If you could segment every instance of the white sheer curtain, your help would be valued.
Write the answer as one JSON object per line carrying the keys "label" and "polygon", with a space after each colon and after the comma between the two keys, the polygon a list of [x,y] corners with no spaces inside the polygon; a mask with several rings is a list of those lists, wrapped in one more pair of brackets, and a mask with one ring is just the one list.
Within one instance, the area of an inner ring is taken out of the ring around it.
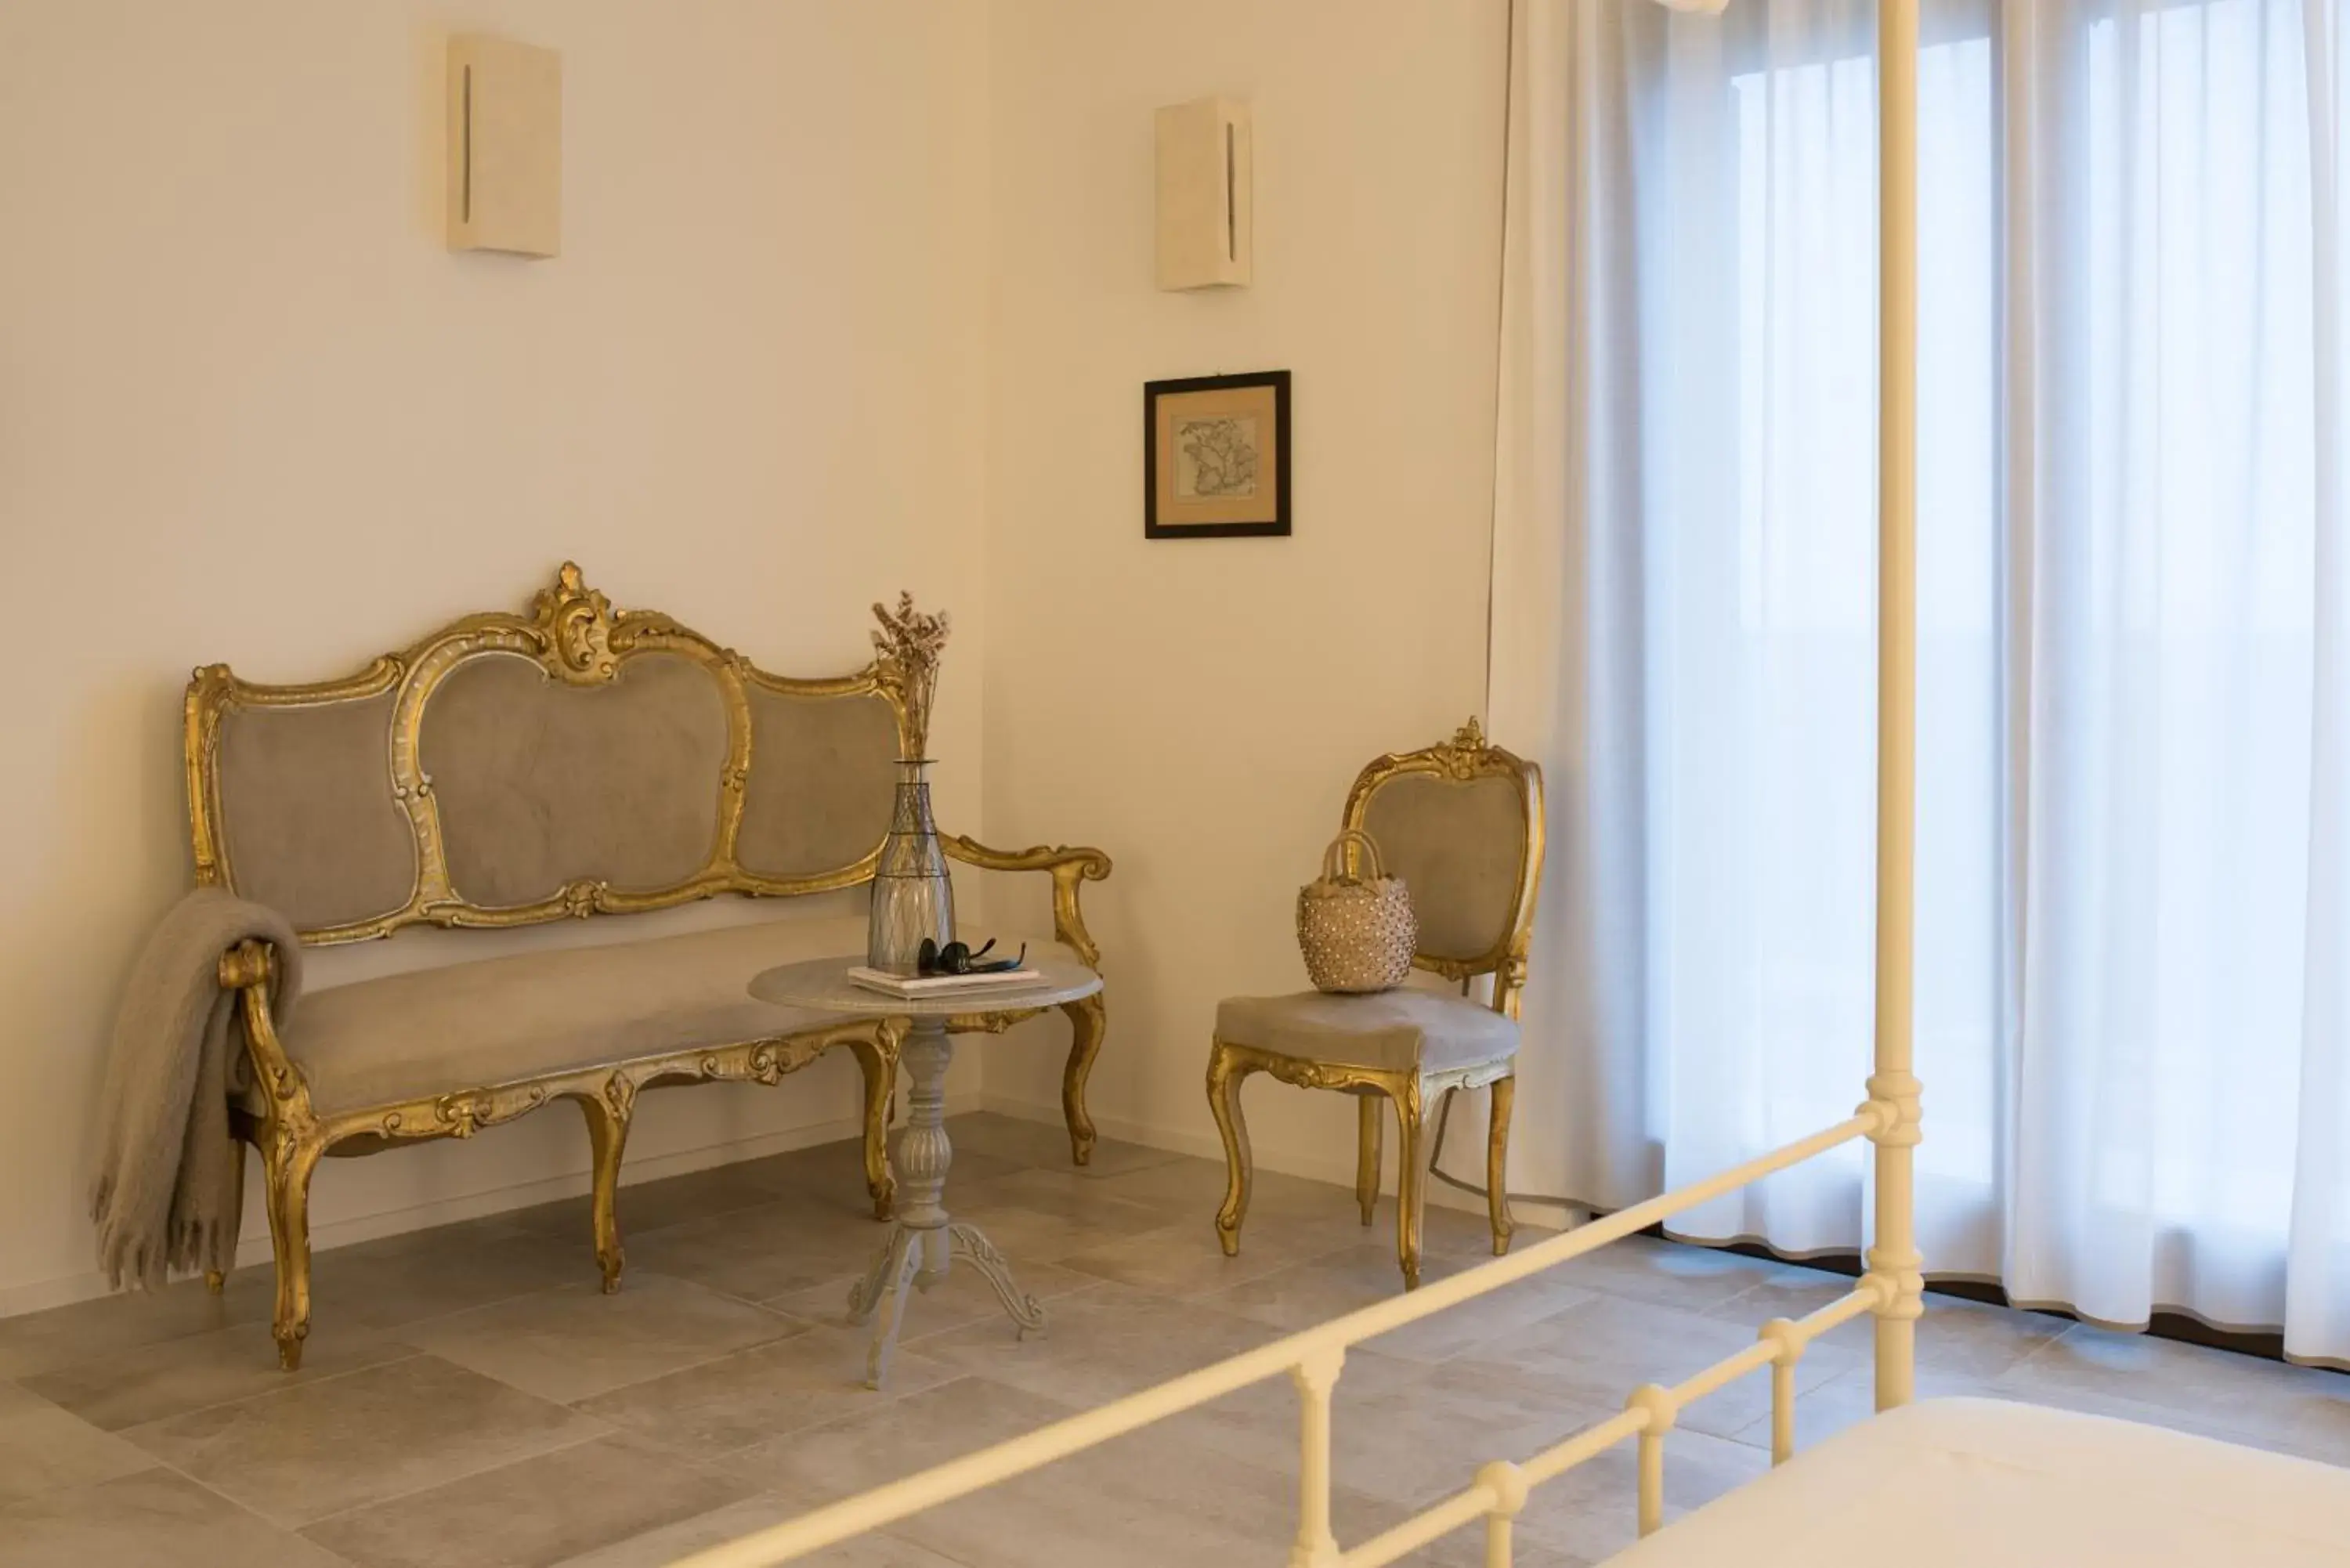
{"label": "white sheer curtain", "polygon": [[[1928,0],[1921,60],[1919,1074],[1928,1085],[1919,1223],[1931,1272],[2001,1278],[2014,1297],[2123,1324],[2173,1307],[2229,1326],[2282,1325],[2291,1355],[2350,1363],[2350,553],[2341,505],[2341,15],[2333,0]],[[1495,573],[1492,727],[1549,764],[1555,851],[1532,992],[1521,1186],[1543,1183],[1610,1208],[1829,1123],[1848,1111],[1868,1063],[1874,668],[1874,6],[1866,0],[1737,0],[1723,17],[1672,16],[1642,0],[1517,0]],[[1691,1236],[1759,1238],[1791,1252],[1855,1248],[1864,1236],[1862,1159],[1808,1165],[1686,1218]]]}

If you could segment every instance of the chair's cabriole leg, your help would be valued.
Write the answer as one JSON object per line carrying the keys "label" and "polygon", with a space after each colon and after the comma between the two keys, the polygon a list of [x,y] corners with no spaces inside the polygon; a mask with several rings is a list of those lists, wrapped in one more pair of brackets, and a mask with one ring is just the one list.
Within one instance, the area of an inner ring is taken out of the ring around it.
{"label": "chair's cabriole leg", "polygon": [[1380,1180],[1384,1108],[1377,1094],[1358,1095],[1358,1156],[1356,1190],[1362,1226],[1368,1227],[1374,1223]]}
{"label": "chair's cabriole leg", "polygon": [[1248,1133],[1237,1094],[1242,1082],[1252,1069],[1221,1039],[1212,1045],[1207,1076],[1207,1096],[1227,1154],[1229,1190],[1214,1221],[1224,1255],[1237,1255],[1240,1231],[1248,1206],[1253,1171]]}
{"label": "chair's cabriole leg", "polygon": [[323,1140],[281,1129],[270,1141],[264,1157],[266,1203],[275,1255],[276,1279],[273,1331],[283,1369],[298,1371],[310,1317],[309,1243],[307,1206],[311,1177],[323,1150]]}
{"label": "chair's cabriole leg", "polygon": [[1388,1092],[1396,1107],[1399,1125],[1398,1254],[1407,1290],[1416,1289],[1419,1282],[1426,1155],[1422,1121],[1423,1096],[1417,1074],[1403,1076],[1388,1085]]}
{"label": "chair's cabriole leg", "polygon": [[863,1160],[865,1176],[876,1220],[890,1220],[894,1209],[895,1181],[888,1156],[889,1125],[894,1094],[897,1035],[892,1026],[885,1024],[879,1039],[853,1041],[851,1046],[863,1075]]}
{"label": "chair's cabriole leg", "polygon": [[1510,1213],[1506,1184],[1508,1142],[1514,1101],[1514,1073],[1490,1085],[1490,1119],[1487,1157],[1487,1193],[1493,1253],[1497,1256],[1507,1254],[1514,1228]]}
{"label": "chair's cabriole leg", "polygon": [[1106,1032],[1106,998],[1098,992],[1062,1005],[1072,1025],[1072,1041],[1064,1071],[1062,1098],[1074,1163],[1081,1168],[1089,1164],[1097,1137],[1086,1106],[1086,1087]]}
{"label": "chair's cabriole leg", "polygon": [[618,1072],[607,1078],[598,1096],[578,1098],[589,1131],[593,1165],[591,1205],[594,1243],[605,1294],[619,1291],[625,1259],[617,1220],[617,1189],[636,1095],[635,1082]]}

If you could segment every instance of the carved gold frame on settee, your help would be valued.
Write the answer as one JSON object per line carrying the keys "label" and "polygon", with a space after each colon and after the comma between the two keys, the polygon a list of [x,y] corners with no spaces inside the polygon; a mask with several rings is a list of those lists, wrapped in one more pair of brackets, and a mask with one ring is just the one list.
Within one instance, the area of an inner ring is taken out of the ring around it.
{"label": "carved gold frame on settee", "polygon": [[[1216,1039],[1212,1041],[1207,1076],[1207,1096],[1224,1146],[1228,1168],[1228,1194],[1215,1219],[1224,1253],[1235,1256],[1251,1192],[1253,1163],[1238,1090],[1248,1076],[1260,1072],[1292,1086],[1336,1090],[1357,1096],[1358,1108],[1357,1194],[1363,1226],[1374,1221],[1381,1169],[1381,1096],[1394,1104],[1399,1127],[1398,1260],[1408,1288],[1419,1286],[1427,1148],[1425,1116],[1429,1104],[1451,1090],[1491,1086],[1487,1158],[1489,1217],[1495,1255],[1506,1253],[1513,1230],[1505,1196],[1504,1170],[1514,1096],[1515,1057],[1429,1073],[1387,1070],[1343,1061],[1319,1061]],[[1492,976],[1490,1006],[1514,1021],[1520,1014],[1545,842],[1542,777],[1538,766],[1489,742],[1473,716],[1449,741],[1409,753],[1383,754],[1362,769],[1350,791],[1342,815],[1342,831],[1362,831],[1373,796],[1388,783],[1413,774],[1465,782],[1485,777],[1506,777],[1516,785],[1526,834],[1508,924],[1490,950],[1463,960],[1415,952],[1412,966],[1462,983],[1483,974]],[[1349,870],[1356,870],[1357,849],[1347,846]]]}
{"label": "carved gold frame on settee", "polygon": [[[568,562],[525,616],[495,612],[468,616],[338,681],[272,686],[241,680],[224,664],[196,670],[185,700],[185,760],[195,874],[199,885],[234,886],[220,797],[219,739],[222,720],[232,709],[306,707],[396,692],[390,750],[393,793],[413,833],[418,874],[406,904],[382,916],[299,933],[305,945],[334,945],[385,937],[409,925],[493,929],[669,908],[725,893],[780,898],[852,888],[872,879],[880,844],[849,865],[794,877],[764,877],[736,860],[752,751],[750,688],[802,697],[876,695],[892,706],[902,742],[910,731],[904,677],[886,657],[848,677],[808,680],[774,675],[661,613],[613,609]],[[435,688],[472,657],[520,655],[570,686],[608,684],[629,658],[651,651],[684,656],[712,670],[723,700],[729,733],[715,844],[708,863],[671,888],[629,892],[582,878],[530,905],[490,908],[467,901],[452,884],[435,795],[420,757],[422,719]],[[464,1137],[563,1098],[577,1102],[586,1116],[593,1157],[592,1213],[596,1250],[606,1291],[617,1289],[623,1263],[614,1195],[638,1091],[664,1084],[720,1081],[774,1083],[837,1046],[851,1050],[864,1073],[864,1169],[877,1217],[888,1217],[895,1188],[886,1158],[886,1131],[903,1020],[859,1021],[510,1082],[457,1085],[429,1097],[317,1114],[302,1070],[286,1054],[270,1008],[273,950],[251,940],[222,957],[219,983],[236,992],[263,1110],[232,1118],[261,1157],[277,1278],[273,1329],[284,1366],[297,1368],[309,1321],[308,1184],[319,1158],[442,1137]],[[1109,875],[1110,859],[1097,848],[1052,846],[1005,852],[952,835],[941,839],[949,857],[981,870],[1041,871],[1052,877],[1055,937],[1092,965],[1100,954],[1082,919],[1080,885]],[[1087,1164],[1097,1135],[1085,1106],[1085,1086],[1106,1030],[1106,1007],[1099,994],[1066,1006],[1074,1033],[1063,1076],[1063,1103],[1075,1163]],[[965,1031],[1003,1026],[976,1017],[953,1024]]]}

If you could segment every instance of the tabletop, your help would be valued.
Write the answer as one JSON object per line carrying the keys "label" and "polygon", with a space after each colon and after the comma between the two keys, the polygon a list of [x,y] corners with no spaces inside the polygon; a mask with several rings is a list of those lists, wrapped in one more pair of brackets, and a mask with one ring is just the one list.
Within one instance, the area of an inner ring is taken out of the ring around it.
{"label": "tabletop", "polygon": [[[834,957],[804,961],[763,971],[749,982],[750,994],[762,1001],[806,1009],[887,1017],[959,1016],[1045,1009],[1081,999],[1102,990],[1103,981],[1096,971],[1048,944],[1032,944],[1027,966],[1041,971],[1035,981],[914,998],[898,998],[855,984],[847,977],[848,969],[862,962],[861,957]],[[997,944],[1018,950],[1017,940]]]}

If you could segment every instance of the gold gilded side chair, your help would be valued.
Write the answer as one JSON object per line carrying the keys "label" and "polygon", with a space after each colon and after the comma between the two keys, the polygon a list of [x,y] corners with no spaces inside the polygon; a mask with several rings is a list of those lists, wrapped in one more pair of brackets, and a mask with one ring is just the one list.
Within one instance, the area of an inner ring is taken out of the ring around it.
{"label": "gold gilded side chair", "polygon": [[[1250,1197],[1251,1153],[1238,1092],[1245,1077],[1260,1072],[1295,1086],[1341,1090],[1358,1099],[1357,1197],[1363,1225],[1372,1225],[1381,1171],[1382,1100],[1393,1102],[1401,1130],[1398,1251],[1407,1288],[1419,1284],[1426,1160],[1424,1111],[1451,1088],[1492,1085],[1487,1185],[1494,1253],[1506,1253],[1513,1227],[1504,1197],[1504,1173],[1519,1036],[1518,1017],[1542,863],[1544,815],[1540,769],[1486,741],[1473,717],[1447,743],[1376,760],[1360,773],[1346,802],[1342,826],[1367,832],[1388,870],[1407,882],[1420,930],[1414,966],[1461,982],[1461,996],[1408,988],[1374,995],[1334,995],[1312,991],[1276,997],[1231,998],[1220,1003],[1207,1078],[1208,1096],[1227,1151],[1230,1186],[1215,1221],[1224,1253],[1234,1256]],[[1469,997],[1471,981],[1492,976],[1490,1004]]]}

